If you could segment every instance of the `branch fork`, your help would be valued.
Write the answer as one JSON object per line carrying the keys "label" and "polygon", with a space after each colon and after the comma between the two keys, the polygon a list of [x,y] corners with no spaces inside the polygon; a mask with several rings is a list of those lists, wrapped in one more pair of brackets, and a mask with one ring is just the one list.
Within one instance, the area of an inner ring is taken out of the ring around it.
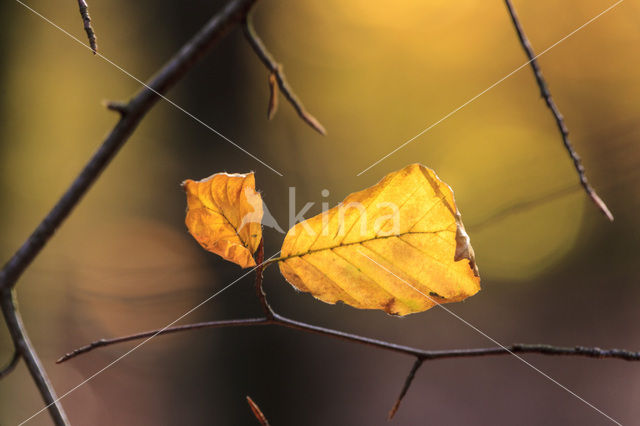
{"label": "branch fork", "polygon": [[427,350],[406,346],[300,322],[280,315],[269,305],[263,287],[263,270],[273,262],[264,262],[264,244],[262,239],[256,253],[256,272],[255,285],[257,298],[262,308],[264,316],[256,318],[236,319],[196,323],[155,330],[109,339],[100,339],[70,352],[58,359],[57,363],[61,363],[98,348],[160,335],[206,328],[240,327],[273,325],[298,330],[303,332],[328,336],[350,342],[412,356],[415,361],[404,383],[399,396],[389,413],[389,419],[393,418],[410,387],[420,367],[427,361],[442,359],[511,355],[515,353],[557,356],[577,356],[593,358],[610,358],[631,361],[640,361],[640,353],[617,349],[602,349],[595,347],[562,347],[540,344],[516,344],[506,347],[441,350]]}

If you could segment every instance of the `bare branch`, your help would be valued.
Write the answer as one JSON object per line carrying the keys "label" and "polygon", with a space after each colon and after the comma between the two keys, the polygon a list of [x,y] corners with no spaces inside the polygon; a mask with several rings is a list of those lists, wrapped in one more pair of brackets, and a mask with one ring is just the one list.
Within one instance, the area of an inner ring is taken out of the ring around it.
{"label": "bare branch", "polygon": [[[270,72],[270,77],[274,76],[282,93],[297,112],[300,118],[320,134],[326,135],[326,130],[318,120],[307,111],[288,83],[285,76],[281,65],[277,63],[268,51],[264,44],[255,31],[252,24],[251,14],[247,14],[243,20],[243,31],[250,45],[259,58]],[[275,113],[275,106],[270,99],[268,114],[270,119]],[[270,82],[271,88],[271,96],[273,100],[274,94],[273,87]]]}
{"label": "bare branch", "polygon": [[569,132],[563,117],[553,99],[546,83],[532,47],[517,16],[516,12],[510,0],[504,0],[521,44],[528,58],[541,93],[554,118],[559,131],[560,131],[564,145],[573,162],[581,184],[587,194],[604,215],[612,222],[614,217],[604,202],[597,194],[588,182],[583,165],[579,156],[573,147],[569,139]]}
{"label": "bare branch", "polygon": [[91,18],[88,11],[88,5],[85,0],[78,0],[79,9],[83,22],[85,31],[87,35],[92,52],[96,54],[98,49],[97,44],[96,36],[91,24]]}
{"label": "bare branch", "polygon": [[317,326],[293,320],[272,311],[273,318],[256,318],[203,322],[149,331],[111,339],[102,339],[75,350],[60,358],[57,363],[63,362],[97,348],[146,338],[156,334],[161,335],[197,329],[248,326],[276,325],[306,332],[328,336],[347,341],[412,356],[423,359],[423,361],[452,358],[462,358],[509,355],[515,353],[535,354],[555,356],[577,356],[595,358],[610,358],[631,361],[640,361],[640,352],[635,352],[618,349],[602,349],[595,347],[560,347],[542,344],[516,344],[504,347],[465,349],[437,350],[427,350],[411,347]]}
{"label": "bare branch", "polygon": [[[67,419],[43,368],[30,342],[15,306],[12,293],[17,281],[93,184],[137,127],[146,114],[158,101],[161,95],[178,82],[232,27],[240,22],[257,0],[233,0],[228,3],[224,9],[212,17],[198,33],[182,47],[138,93],[124,106],[112,107],[122,115],[118,122],[64,194],[18,250],[3,267],[0,273],[0,298],[3,313],[15,346],[24,360],[43,398],[56,425],[67,425]],[[89,39],[95,43],[95,36],[91,28],[86,3],[81,1],[79,4]]]}
{"label": "bare branch", "polygon": [[[100,347],[146,338],[157,335],[198,329],[243,326],[274,325],[299,330],[304,332],[328,336],[347,341],[416,357],[416,361],[406,379],[400,394],[396,402],[389,413],[389,419],[393,418],[409,388],[418,370],[424,361],[451,358],[462,358],[520,354],[536,354],[552,356],[577,356],[595,358],[611,358],[632,361],[640,361],[640,353],[617,349],[608,349],[604,350],[596,347],[560,347],[542,344],[516,344],[506,347],[443,350],[429,351],[370,338],[300,322],[279,315],[271,308],[262,289],[262,269],[256,277],[256,288],[262,305],[268,317],[235,320],[203,322],[155,330],[112,339],[102,339],[75,350],[62,357],[56,362],[60,363]],[[258,257],[258,264],[262,265],[263,256],[259,248]]]}
{"label": "bare branch", "polygon": [[246,398],[252,412],[256,418],[260,423],[263,426],[269,426],[269,423],[266,417],[262,412],[257,404],[248,396],[246,396]]}
{"label": "bare branch", "polygon": [[204,322],[177,326],[156,330],[152,330],[134,334],[111,339],[100,339],[82,347],[76,349],[59,358],[56,363],[62,363],[79,355],[92,351],[97,348],[109,346],[120,343],[128,342],[148,338],[157,335],[161,335],[172,334],[177,332],[207,328],[238,327],[243,326],[267,325],[273,323],[266,318],[250,318],[246,319],[227,320]]}
{"label": "bare branch", "polygon": [[26,332],[22,319],[16,307],[13,290],[7,289],[3,289],[0,293],[0,302],[5,320],[14,344],[16,351],[24,361],[47,407],[53,421],[56,426],[66,426],[70,424],[45,371]]}
{"label": "bare branch", "polygon": [[417,358],[414,363],[407,377],[399,395],[394,405],[390,411],[388,415],[388,419],[392,420],[396,413],[413,380],[417,372],[423,363],[425,361],[421,358]]}
{"label": "bare branch", "polygon": [[233,0],[215,16],[165,64],[161,70],[127,104],[126,113],[119,121],[65,193],[22,246],[5,265],[0,273],[0,290],[12,288],[25,269],[39,253],[52,236],[55,231],[67,217],[136,128],[145,115],[160,99],[159,95],[165,93],[179,81],[230,29],[242,19],[256,0]]}

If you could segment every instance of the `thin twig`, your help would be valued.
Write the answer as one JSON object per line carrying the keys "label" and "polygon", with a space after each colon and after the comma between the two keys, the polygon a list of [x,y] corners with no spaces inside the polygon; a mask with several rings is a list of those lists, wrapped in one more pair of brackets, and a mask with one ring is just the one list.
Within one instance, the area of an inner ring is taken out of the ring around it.
{"label": "thin twig", "polygon": [[56,426],[65,426],[69,425],[67,417],[56,395],[53,387],[39,359],[27,334],[21,317],[16,307],[15,295],[11,289],[5,289],[0,292],[0,300],[3,314],[17,352],[24,361],[46,405],[53,421]]}
{"label": "thin twig", "polygon": [[[326,131],[322,124],[312,115],[306,110],[302,103],[293,91],[286,79],[281,65],[277,63],[270,53],[269,53],[264,44],[253,28],[251,14],[249,13],[244,17],[242,26],[246,38],[254,51],[269,71],[271,76],[275,75],[280,90],[299,115],[299,117],[315,130],[321,134],[326,136]],[[275,109],[270,100],[268,112],[268,116],[273,116]],[[271,88],[271,96],[274,97],[273,88]]]}
{"label": "thin twig", "polygon": [[604,215],[612,222],[614,217],[604,202],[597,194],[588,182],[583,165],[579,156],[573,147],[569,139],[569,132],[562,115],[552,97],[537,60],[531,44],[525,34],[522,26],[518,18],[515,10],[510,0],[505,0],[505,3],[523,49],[527,55],[542,96],[546,104],[552,113],[559,131],[560,131],[564,145],[573,162],[581,184],[587,194]]}
{"label": "thin twig", "polygon": [[267,112],[267,116],[269,120],[272,120],[276,113],[278,108],[278,96],[279,92],[278,85],[277,74],[272,71],[269,75],[268,79],[270,94]]}
{"label": "thin twig", "polygon": [[211,328],[234,327],[246,326],[265,325],[271,324],[270,320],[266,318],[250,318],[244,319],[213,321],[183,325],[166,328],[159,330],[152,330],[134,334],[111,339],[100,339],[82,347],[76,349],[59,358],[56,362],[58,364],[80,355],[101,347],[148,338],[157,335],[162,335],[171,334],[182,331],[193,330],[204,328]]}
{"label": "thin twig", "polygon": [[266,295],[263,289],[263,273],[265,265],[264,264],[264,240],[263,237],[260,241],[257,252],[257,256],[255,260],[257,265],[256,270],[256,276],[255,285],[257,296],[261,304],[263,311],[267,318],[272,319],[274,315],[274,313],[267,300]]}
{"label": "thin twig", "polygon": [[1,369],[0,370],[0,379],[9,374],[14,370],[18,363],[21,357],[20,352],[16,349],[14,349],[13,355],[11,359],[8,364]]}
{"label": "thin twig", "polygon": [[466,227],[469,231],[475,232],[486,227],[486,226],[501,220],[513,214],[525,211],[537,206],[545,204],[549,202],[557,200],[581,190],[581,186],[575,183],[568,186],[532,199],[515,203],[496,212],[484,219],[478,222]]}
{"label": "thin twig", "polygon": [[92,51],[95,55],[98,49],[96,35],[91,24],[91,18],[88,11],[88,5],[85,0],[78,0],[79,9],[83,22],[85,31],[87,35],[90,45]]}
{"label": "thin twig", "polygon": [[60,363],[100,347],[147,338],[156,334],[161,335],[190,330],[209,328],[274,325],[332,337],[347,341],[420,358],[426,361],[439,359],[510,355],[516,353],[535,354],[557,356],[578,356],[596,358],[610,358],[631,361],[640,361],[640,352],[635,352],[617,349],[602,349],[595,347],[560,347],[542,344],[516,344],[504,347],[465,349],[437,350],[427,350],[411,347],[317,326],[293,320],[273,312],[272,320],[266,317],[218,321],[203,322],[167,328],[162,330],[152,330],[111,339],[101,339],[73,351],[60,358],[57,362]]}
{"label": "thin twig", "polygon": [[415,361],[410,371],[405,380],[404,384],[398,397],[395,403],[391,409],[388,415],[388,419],[391,420],[395,415],[414,378],[417,372],[422,365],[424,361],[423,359],[418,357]]}
{"label": "thin twig", "polygon": [[[542,195],[533,199],[517,202],[511,205],[505,207],[491,214],[485,218],[466,227],[468,231],[476,232],[487,227],[495,224],[512,215],[524,212],[557,200],[562,199],[571,194],[579,192],[583,189],[578,182],[573,184]],[[602,187],[610,189],[617,187],[622,184],[626,184],[638,178],[640,170],[636,167],[628,172],[618,176],[618,179],[610,180]]]}
{"label": "thin twig", "polygon": [[269,423],[266,417],[262,412],[258,405],[248,396],[246,396],[246,398],[252,412],[256,418],[262,426],[269,426]]}
{"label": "thin twig", "polygon": [[516,344],[504,347],[429,351],[370,338],[300,322],[285,317],[278,314],[270,307],[262,290],[262,280],[256,279],[256,285],[259,290],[258,296],[263,303],[263,307],[269,317],[234,320],[203,322],[149,331],[111,339],[102,339],[77,349],[61,357],[56,363],[60,363],[100,347],[146,338],[157,335],[199,329],[244,326],[255,326],[274,325],[332,337],[381,349],[414,356],[416,360],[408,376],[397,400],[389,414],[389,420],[395,415],[414,378],[417,371],[424,361],[439,359],[510,355],[515,353],[528,354],[536,354],[552,356],[578,356],[594,358],[611,358],[632,361],[640,361],[640,353],[617,349],[602,349],[595,347],[560,347],[542,344]]}
{"label": "thin twig", "polygon": [[126,104],[126,108],[117,109],[122,114],[118,122],[64,194],[18,250],[3,267],[0,273],[0,298],[3,313],[15,345],[27,365],[32,377],[49,409],[54,422],[58,425],[66,424],[66,417],[52,387],[42,366],[30,342],[14,304],[12,291],[22,274],[44,247],[57,229],[68,216],[128,139],[149,110],[158,102],[160,96],[177,83],[232,27],[240,22],[257,0],[233,0],[228,3],[223,10],[213,16],[197,34],[183,46],[137,94]]}

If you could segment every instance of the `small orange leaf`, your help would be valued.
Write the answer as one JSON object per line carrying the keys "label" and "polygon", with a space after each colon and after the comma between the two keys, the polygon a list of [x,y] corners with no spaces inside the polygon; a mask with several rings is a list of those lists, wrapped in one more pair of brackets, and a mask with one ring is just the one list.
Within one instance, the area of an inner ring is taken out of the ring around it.
{"label": "small orange leaf", "polygon": [[360,309],[381,309],[391,314],[403,315],[426,310],[437,304],[460,301],[480,291],[480,282],[473,252],[456,206],[451,188],[439,179],[431,169],[419,164],[413,164],[390,174],[377,184],[365,190],[351,194],[339,205],[324,213],[302,222],[290,229],[284,241],[279,262],[281,273],[294,287],[328,303],[340,301]]}
{"label": "small orange leaf", "polygon": [[187,195],[187,212],[185,222],[189,231],[203,248],[245,268],[256,265],[253,255],[258,247],[262,236],[261,220],[263,213],[262,200],[260,194],[255,191],[255,182],[254,173],[242,174],[219,173],[199,181],[187,180],[181,183]]}

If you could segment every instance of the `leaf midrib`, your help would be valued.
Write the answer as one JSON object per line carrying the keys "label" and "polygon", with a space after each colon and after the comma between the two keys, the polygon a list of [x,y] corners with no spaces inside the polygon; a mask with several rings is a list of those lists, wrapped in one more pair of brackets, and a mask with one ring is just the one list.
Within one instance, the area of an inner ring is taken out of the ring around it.
{"label": "leaf midrib", "polygon": [[437,234],[441,232],[455,232],[447,228],[434,231],[411,231],[385,236],[376,236],[372,238],[350,243],[341,243],[335,246],[321,248],[317,249],[309,250],[307,252],[274,258],[264,264],[268,264],[276,262],[282,262],[290,259],[304,256],[327,250],[332,250],[337,248],[358,245],[371,241],[393,238],[399,238],[405,235],[420,234]]}
{"label": "leaf midrib", "polygon": [[202,202],[203,207],[207,210],[223,217],[230,226],[234,231],[236,235],[241,242],[243,246],[243,247],[248,248],[248,244],[243,239],[239,233],[237,228],[231,222],[226,216],[223,212],[222,208],[216,204],[214,202],[214,205],[220,210],[218,211],[217,211],[209,207],[203,203]]}

